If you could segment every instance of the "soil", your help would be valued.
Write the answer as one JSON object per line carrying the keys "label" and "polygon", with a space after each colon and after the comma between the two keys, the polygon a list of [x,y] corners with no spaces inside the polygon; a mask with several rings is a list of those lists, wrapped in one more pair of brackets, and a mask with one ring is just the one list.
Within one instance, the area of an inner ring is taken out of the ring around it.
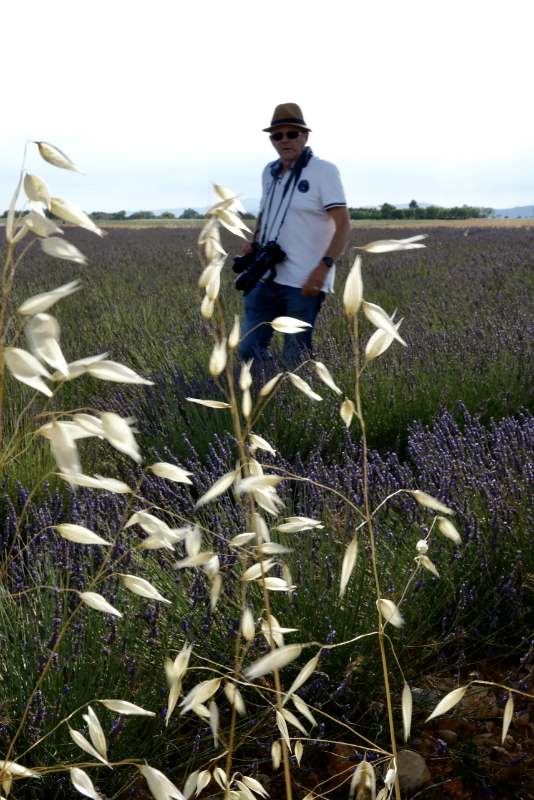
{"label": "soil", "polygon": [[[402,731],[398,731],[397,746],[418,752],[423,756],[431,776],[429,782],[402,800],[525,800],[534,800],[534,688],[534,675],[523,669],[518,671],[506,664],[482,663],[476,671],[461,676],[461,685],[470,684],[470,688],[461,701],[450,711],[425,725],[425,721],[440,699],[459,685],[452,672],[419,680],[420,698],[414,702],[411,737],[406,745],[402,744]],[[349,744],[325,745],[320,747],[306,746],[300,767],[292,763],[292,790],[294,800],[302,800],[311,793],[314,798],[324,797],[330,800],[347,800],[357,749]],[[287,800],[282,766],[274,774],[270,763],[260,763],[258,778],[268,792],[270,800]],[[514,713],[506,738],[502,744],[502,729],[505,701],[510,689],[514,689]],[[150,796],[142,779],[137,779],[137,800],[147,800]],[[212,780],[198,798],[205,800],[217,793],[218,788]],[[176,785],[181,787],[185,781],[173,775]],[[501,686],[485,685],[484,680]],[[384,784],[378,779],[377,790]],[[131,796],[131,786],[124,798]],[[377,770],[378,777],[382,771],[380,766]]]}

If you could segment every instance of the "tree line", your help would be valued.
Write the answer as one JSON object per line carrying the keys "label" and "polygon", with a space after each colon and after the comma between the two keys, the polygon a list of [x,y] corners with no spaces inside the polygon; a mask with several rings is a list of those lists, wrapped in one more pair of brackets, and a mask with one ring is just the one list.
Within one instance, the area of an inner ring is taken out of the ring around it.
{"label": "tree line", "polygon": [[[363,207],[355,208],[349,207],[350,219],[359,220],[369,219],[374,220],[385,219],[392,220],[413,219],[424,220],[489,218],[493,213],[493,209],[489,208],[474,207],[466,205],[448,208],[437,206],[420,207],[415,200],[412,200],[408,208],[400,209],[393,205],[386,202],[379,207]],[[187,208],[178,217],[172,212],[164,212],[157,216],[153,211],[143,210],[137,211],[127,215],[127,211],[109,212],[95,211],[88,215],[94,220],[127,220],[150,219],[203,219],[204,215],[192,208]],[[240,215],[243,219],[253,220],[257,217],[247,212]],[[46,209],[45,215],[53,219],[59,219]],[[7,217],[7,209],[2,216]],[[23,215],[30,211],[23,211]]]}
{"label": "tree line", "polygon": [[[132,220],[139,219],[203,219],[205,215],[192,208],[187,208],[177,217],[174,213],[166,211],[158,215],[151,211],[147,211],[143,210],[134,212],[127,216],[125,211],[112,213],[104,212],[94,212],[89,215],[93,219],[128,219]],[[255,219],[255,216],[247,212],[240,215],[245,219]]]}
{"label": "tree line", "polygon": [[[116,212],[109,212],[97,211],[89,213],[89,217],[94,220],[126,220],[149,219],[203,219],[204,215],[191,208],[187,208],[177,217],[173,212],[164,212],[158,215],[151,211],[143,210],[134,212],[129,215],[123,210]],[[248,213],[241,213],[241,218],[252,220],[256,218],[254,214]],[[49,218],[55,220],[60,219],[45,208],[44,214]],[[15,216],[24,216],[29,213],[29,209],[22,211],[15,211]],[[3,212],[2,218],[7,218],[8,214],[8,210]]]}
{"label": "tree line", "polygon": [[412,200],[408,208],[400,209],[386,202],[379,207],[371,207],[349,208],[351,219],[359,220],[366,219],[425,219],[429,220],[440,219],[461,219],[488,218],[493,213],[493,209],[476,207],[465,205],[448,208],[437,206],[420,207],[415,200]]}

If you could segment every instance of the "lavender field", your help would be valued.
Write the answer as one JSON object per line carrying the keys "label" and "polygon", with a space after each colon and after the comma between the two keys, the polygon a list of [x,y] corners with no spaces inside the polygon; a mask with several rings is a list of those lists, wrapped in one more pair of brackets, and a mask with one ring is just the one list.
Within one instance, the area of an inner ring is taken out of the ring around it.
{"label": "lavender field", "polygon": [[[461,674],[463,679],[482,662],[510,664],[525,687],[534,655],[534,228],[428,229],[427,250],[364,257],[363,276],[367,299],[404,318],[401,332],[409,347],[394,346],[364,371],[363,400],[370,447],[370,493],[373,506],[398,488],[423,489],[453,508],[464,545],[454,548],[436,535],[431,554],[441,576],[418,580],[409,587],[405,629],[395,634],[397,652],[415,686],[424,675]],[[66,360],[107,351],[155,382],[153,387],[107,386],[88,377],[66,385],[61,407],[91,407],[136,416],[143,455],[179,464],[193,473],[194,487],[173,487],[157,477],[145,478],[144,497],[183,520],[196,518],[212,532],[211,548],[219,555],[226,595],[211,614],[208,579],[201,573],[178,573],[154,550],[124,557],[128,573],[152,574],[170,606],[142,601],[123,590],[112,573],[102,594],[127,611],[123,620],[83,611],[62,640],[56,660],[30,710],[31,724],[20,747],[33,744],[63,716],[94,696],[120,696],[158,712],[154,722],[103,714],[114,760],[128,756],[133,742],[142,741],[142,755],[178,780],[185,770],[208,759],[214,746],[208,723],[178,717],[165,728],[166,694],[162,655],[188,641],[214,661],[230,661],[240,620],[231,603],[238,586],[234,553],[223,541],[245,530],[243,508],[229,495],[195,513],[194,501],[233,465],[237,451],[226,420],[217,412],[187,403],[186,397],[220,398],[207,366],[213,340],[199,312],[196,229],[111,229],[103,241],[74,228],[68,238],[89,257],[88,267],[59,262],[32,250],[22,265],[12,303],[79,277],[84,289],[57,306]],[[374,594],[368,552],[362,554],[342,605],[333,603],[345,548],[355,522],[338,497],[307,482],[280,484],[287,512],[323,519],[325,529],[279,537],[295,551],[288,556],[296,591],[272,597],[273,611],[283,613],[284,624],[330,643],[373,629]],[[257,430],[282,454],[260,458],[344,494],[360,505],[363,499],[360,441],[355,422],[347,432],[339,417],[339,400],[321,390],[310,368],[308,378],[324,399],[316,404],[289,386],[278,392]],[[29,582],[79,588],[101,562],[100,552],[61,540],[48,528],[65,520],[112,533],[120,526],[125,498],[83,489],[76,494],[52,477],[29,504],[23,531],[28,547],[13,574],[12,592],[23,591]],[[7,743],[14,724],[9,712],[27,698],[70,605],[66,595],[40,594],[0,607],[5,663],[0,675],[6,707],[0,709],[0,734]],[[371,737],[384,725],[377,652],[371,644],[358,644],[349,655],[332,649],[302,696],[340,722],[349,721]],[[397,601],[414,566],[414,545],[427,531],[432,518],[406,494],[395,497],[376,517],[377,544],[387,592]],[[326,300],[315,331],[317,355],[343,390],[353,384],[353,361],[340,297],[350,261],[345,256],[338,267],[337,292]],[[26,464],[3,475],[0,548],[8,548],[29,488],[53,464],[45,442],[36,446]],[[264,772],[276,724],[260,704],[239,732],[254,731],[238,755]],[[90,444],[82,452],[86,472],[114,472],[133,482],[141,472],[104,443]],[[298,780],[311,787],[314,764],[339,732],[334,721],[315,728],[315,744],[306,746]],[[25,760],[68,759],[75,749],[64,731]],[[229,320],[240,311],[241,299],[231,285],[233,274],[226,268],[221,296]],[[29,393],[11,380],[5,424],[12,425]],[[102,796],[135,796],[136,786],[120,786],[102,770],[97,779]],[[271,358],[254,364],[258,382],[281,370],[276,346]],[[49,797],[70,797],[67,778],[51,783]],[[368,242],[373,233],[355,229],[348,247]],[[268,646],[259,636],[250,649],[250,662]],[[413,715],[420,724],[427,714],[424,702]],[[126,551],[127,531],[116,545],[117,555]],[[394,238],[399,232],[381,230],[381,236]],[[193,667],[189,681],[203,679]],[[222,243],[235,252],[234,237]],[[13,632],[24,628],[25,642]]]}

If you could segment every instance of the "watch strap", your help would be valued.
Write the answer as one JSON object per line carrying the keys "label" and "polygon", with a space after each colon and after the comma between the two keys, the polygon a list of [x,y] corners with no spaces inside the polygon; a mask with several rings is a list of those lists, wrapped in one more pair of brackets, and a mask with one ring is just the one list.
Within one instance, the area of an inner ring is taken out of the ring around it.
{"label": "watch strap", "polygon": [[322,258],[322,261],[326,264],[328,268],[332,268],[330,267],[334,266],[334,260],[330,257],[326,256]]}

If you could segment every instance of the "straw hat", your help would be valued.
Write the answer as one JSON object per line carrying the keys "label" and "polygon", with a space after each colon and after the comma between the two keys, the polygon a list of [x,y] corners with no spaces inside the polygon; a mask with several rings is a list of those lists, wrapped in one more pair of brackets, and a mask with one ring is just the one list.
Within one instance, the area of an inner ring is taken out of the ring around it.
{"label": "straw hat", "polygon": [[304,121],[302,112],[299,106],[294,103],[287,103],[276,106],[270,126],[264,129],[265,132],[272,132],[277,126],[289,124],[306,131],[311,131]]}

